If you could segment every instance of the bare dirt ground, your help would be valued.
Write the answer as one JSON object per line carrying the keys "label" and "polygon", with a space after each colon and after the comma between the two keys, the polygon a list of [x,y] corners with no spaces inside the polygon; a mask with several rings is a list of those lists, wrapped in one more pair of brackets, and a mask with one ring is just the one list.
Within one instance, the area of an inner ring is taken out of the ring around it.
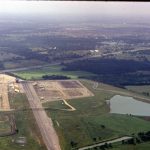
{"label": "bare dirt ground", "polygon": [[38,96],[40,97],[41,101],[42,102],[53,101],[65,99],[71,99],[85,97],[93,96],[93,93],[87,89],[84,85],[82,85],[80,81],[76,80],[50,80],[52,81],[49,80],[45,81],[38,81],[33,83],[33,84]]}
{"label": "bare dirt ground", "polygon": [[10,108],[8,96],[8,84],[13,83],[15,82],[15,78],[4,74],[0,74],[0,109],[4,111],[10,110]]}

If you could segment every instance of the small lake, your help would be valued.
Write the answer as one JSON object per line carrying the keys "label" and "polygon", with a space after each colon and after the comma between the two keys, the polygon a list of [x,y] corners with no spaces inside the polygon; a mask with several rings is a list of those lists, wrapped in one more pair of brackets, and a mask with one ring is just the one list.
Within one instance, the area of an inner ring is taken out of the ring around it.
{"label": "small lake", "polygon": [[123,114],[130,114],[138,116],[150,116],[150,104],[148,103],[147,103],[140,101],[133,99],[135,98],[124,96],[116,95],[112,97],[108,102],[110,106],[110,113]]}

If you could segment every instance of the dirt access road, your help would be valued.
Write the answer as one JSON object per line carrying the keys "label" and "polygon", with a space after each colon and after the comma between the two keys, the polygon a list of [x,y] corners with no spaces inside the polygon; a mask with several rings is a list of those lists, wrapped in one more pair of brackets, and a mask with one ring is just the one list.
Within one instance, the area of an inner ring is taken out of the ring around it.
{"label": "dirt access road", "polygon": [[37,123],[39,128],[44,142],[48,150],[61,150],[59,143],[58,137],[54,128],[53,125],[51,118],[48,117],[44,109],[43,108],[39,98],[36,93],[33,87],[32,83],[26,82],[22,82],[23,87],[29,102],[30,106],[31,107]]}
{"label": "dirt access road", "polygon": [[118,138],[108,141],[102,142],[98,144],[93,144],[95,145],[88,146],[81,148],[77,149],[80,150],[85,150],[92,149],[92,148],[104,145],[105,143],[110,144],[122,141],[123,140],[127,140],[132,138],[134,138],[129,136],[125,136],[123,137]]}

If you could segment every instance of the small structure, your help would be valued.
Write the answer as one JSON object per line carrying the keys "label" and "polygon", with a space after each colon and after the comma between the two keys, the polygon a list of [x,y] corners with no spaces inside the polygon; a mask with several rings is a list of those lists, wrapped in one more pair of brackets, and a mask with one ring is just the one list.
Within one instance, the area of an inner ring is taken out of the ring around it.
{"label": "small structure", "polygon": [[25,146],[25,145],[27,142],[26,137],[18,137],[15,141],[15,143],[21,145],[21,146]]}

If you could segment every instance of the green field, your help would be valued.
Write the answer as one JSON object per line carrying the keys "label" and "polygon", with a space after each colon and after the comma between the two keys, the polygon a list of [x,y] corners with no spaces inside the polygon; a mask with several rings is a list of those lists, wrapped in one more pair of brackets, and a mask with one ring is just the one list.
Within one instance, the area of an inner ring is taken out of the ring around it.
{"label": "green field", "polygon": [[47,64],[46,63],[42,61],[34,59],[29,59],[31,60],[21,60],[7,61],[3,61],[4,68],[7,69],[13,69],[18,68],[27,67],[31,66],[32,63],[32,66],[43,65]]}
{"label": "green field", "polygon": [[47,102],[43,103],[43,107],[50,109],[68,109],[69,107],[65,105],[63,101],[61,100],[57,101]]}
{"label": "green field", "polygon": [[[82,147],[91,144],[95,143],[94,142],[93,138],[96,138],[96,142],[99,142],[103,140],[114,138],[119,136],[135,134],[141,131],[149,131],[150,129],[150,122],[140,118],[126,115],[109,114],[109,108],[107,104],[106,105],[106,100],[110,99],[112,96],[116,94],[117,93],[103,91],[98,89],[96,90],[92,89],[92,81],[84,80],[83,83],[87,87],[96,95],[93,97],[78,99],[68,100],[69,105],[70,104],[78,110],[71,112],[59,110],[47,110],[48,115],[51,116],[51,117],[53,121],[59,137],[62,149],[63,150],[70,150],[71,148],[70,142],[72,141],[76,142],[78,147]],[[51,107],[56,106],[54,107],[60,109],[62,108],[61,103],[55,102],[49,102],[51,103],[47,103],[47,106],[51,108]],[[105,85],[99,85],[104,87],[105,88],[113,88]],[[127,91],[125,90],[119,89],[121,90],[119,91]],[[113,89],[116,90],[116,88]],[[46,104],[43,105],[46,106]]]}
{"label": "green field", "polygon": [[[28,110],[29,107],[28,102],[25,95],[23,94],[19,94],[15,95],[10,95],[10,100],[11,108],[19,109],[14,113],[17,128],[19,132],[16,134],[11,136],[5,137],[0,137],[0,149],[5,150],[26,150],[46,150],[45,146],[43,146],[40,134],[34,119],[34,117],[31,110]],[[27,142],[26,143],[23,147],[19,144],[15,142],[19,137],[25,137]],[[20,109],[20,112],[19,110]]]}
{"label": "green field", "polygon": [[141,93],[146,92],[150,94],[150,85],[142,85],[140,86],[126,86],[127,89],[133,91],[134,92]]}
{"label": "green field", "polygon": [[5,113],[1,112],[0,115],[0,135],[4,135],[3,134],[11,132],[9,120],[8,115]]}
{"label": "green field", "polygon": [[58,65],[54,65],[54,66],[40,68],[40,69],[31,70],[23,71],[15,72],[14,74],[24,79],[29,79],[27,80],[34,79],[41,79],[43,75],[62,75],[67,76],[73,79],[75,79],[81,76],[87,77],[88,76],[94,76],[94,74],[82,71],[63,71],[61,70],[63,66]]}
{"label": "green field", "polygon": [[150,142],[145,142],[147,143],[143,143],[135,145],[121,145],[121,143],[117,144],[113,144],[113,148],[110,150],[149,150],[150,148]]}

